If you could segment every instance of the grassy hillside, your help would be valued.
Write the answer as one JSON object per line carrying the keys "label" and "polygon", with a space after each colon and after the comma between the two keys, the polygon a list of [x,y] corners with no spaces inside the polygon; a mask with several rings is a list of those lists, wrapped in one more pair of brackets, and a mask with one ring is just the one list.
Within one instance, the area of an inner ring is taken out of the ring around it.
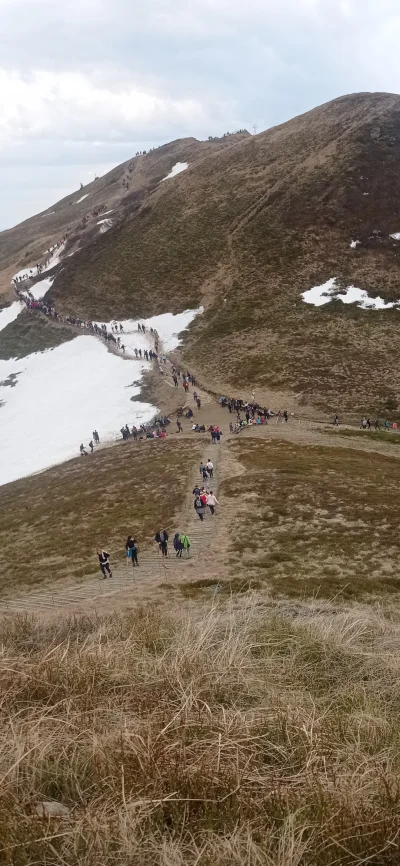
{"label": "grassy hillside", "polygon": [[0,343],[0,359],[21,358],[31,353],[55,347],[74,338],[75,334],[71,329],[56,325],[54,321],[38,314],[33,314],[24,310],[15,321],[11,323],[1,332]]}
{"label": "grassy hillside", "polygon": [[114,564],[123,563],[125,542],[129,533],[134,534],[140,546],[150,541],[163,524],[169,527],[186,494],[188,470],[201,454],[192,442],[172,440],[129,442],[62,464],[39,474],[3,486],[0,505],[0,538],[4,567],[0,585],[0,596],[12,595],[17,590],[34,587],[60,579],[77,580],[98,571],[96,549],[102,545],[111,553]]}
{"label": "grassy hillside", "polygon": [[227,551],[233,572],[238,569],[276,597],[308,598],[312,596],[331,599],[335,597],[368,601],[399,598],[400,584],[398,573],[399,545],[396,510],[393,506],[400,481],[400,464],[397,458],[336,447],[320,447],[246,437],[229,445],[231,454],[245,470],[245,486],[242,474],[234,474],[223,482],[224,506],[232,516],[229,522],[229,539]]}
{"label": "grassy hillside", "polygon": [[[400,229],[400,97],[388,94],[358,94],[336,100],[257,136],[241,140],[210,154],[174,179],[156,189],[124,224],[96,242],[87,252],[71,259],[52,287],[52,298],[65,310],[106,318],[174,311],[203,302],[207,313],[192,326],[185,348],[185,358],[225,390],[251,385],[283,391],[326,410],[376,411],[392,393],[400,398],[400,345],[397,310],[374,312],[336,302],[318,308],[305,305],[300,293],[335,276],[340,286],[353,285],[389,300],[400,299],[399,244],[388,236]],[[362,241],[355,251],[349,247],[352,238]]]}
{"label": "grassy hillside", "polygon": [[204,142],[191,138],[177,140],[157,148],[144,155],[133,157],[97,180],[86,185],[80,190],[77,177],[77,190],[39,214],[8,230],[0,233],[0,293],[8,291],[12,275],[18,270],[35,264],[44,259],[44,250],[59,240],[67,232],[69,236],[68,245],[69,251],[91,244],[100,236],[97,223],[101,216],[96,214],[96,209],[102,206],[104,210],[113,210],[112,219],[115,225],[122,223],[127,216],[136,211],[177,162],[187,162],[194,164],[208,155],[231,145],[232,141],[241,140],[249,134],[244,133]]}

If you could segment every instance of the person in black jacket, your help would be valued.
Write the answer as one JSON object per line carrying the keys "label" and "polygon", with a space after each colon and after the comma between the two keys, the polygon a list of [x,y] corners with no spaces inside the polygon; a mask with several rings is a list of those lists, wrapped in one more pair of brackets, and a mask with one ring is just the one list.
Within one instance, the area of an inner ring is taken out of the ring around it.
{"label": "person in black jacket", "polygon": [[99,550],[97,552],[99,560],[100,568],[104,579],[106,579],[107,575],[111,578],[112,574],[110,563],[110,556],[108,552]]}
{"label": "person in black jacket", "polygon": [[163,557],[167,557],[168,553],[168,534],[166,530],[161,530],[155,535],[155,540],[158,544]]}
{"label": "person in black jacket", "polygon": [[136,541],[132,536],[128,536],[126,544],[127,557],[132,559],[132,566],[134,567],[139,565],[138,560],[138,551],[139,553],[138,547]]}

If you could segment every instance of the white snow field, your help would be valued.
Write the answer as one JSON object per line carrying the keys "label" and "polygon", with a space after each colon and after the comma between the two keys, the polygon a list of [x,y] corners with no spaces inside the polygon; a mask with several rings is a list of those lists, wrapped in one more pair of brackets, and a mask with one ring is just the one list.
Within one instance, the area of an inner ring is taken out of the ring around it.
{"label": "white snow field", "polygon": [[185,162],[184,163],[180,162],[177,162],[173,167],[169,173],[164,178],[163,177],[161,182],[162,182],[175,176],[185,170],[189,167],[189,163]]}
{"label": "white snow field", "polygon": [[140,380],[143,371],[152,365],[142,360],[126,360],[134,356],[134,348],[153,348],[154,344],[149,328],[156,328],[165,349],[175,348],[180,342],[178,335],[203,308],[193,311],[186,311],[178,315],[166,314],[139,321],[146,326],[146,335],[137,330],[137,321],[123,321],[124,332],[120,336],[128,351],[125,356],[108,351],[107,345],[100,339],[90,335],[82,335],[52,350],[33,354],[21,359],[0,360],[0,485],[37,472],[79,455],[79,444],[88,445],[94,429],[99,431],[101,442],[113,442],[119,435],[120,428],[127,423],[139,425],[150,420],[157,411],[156,407],[129,398],[140,394]]}
{"label": "white snow field", "polygon": [[4,329],[5,327],[16,319],[25,307],[24,303],[20,301],[15,301],[9,306],[0,311],[0,331]]}
{"label": "white snow field", "polygon": [[[170,313],[158,315],[145,320],[126,320],[118,321],[123,327],[123,332],[118,332],[128,357],[135,357],[134,349],[154,349],[154,342],[150,330],[150,326],[157,331],[164,351],[173,351],[181,342],[178,335],[187,328],[190,323],[195,317],[203,312],[204,307],[195,310],[188,310],[176,315]],[[146,327],[146,334],[138,330],[138,321]],[[106,323],[96,322],[97,325],[106,324],[108,332],[115,321]]]}
{"label": "white snow field", "polygon": [[326,283],[302,293],[302,297],[305,302],[317,306],[325,305],[333,300],[339,300],[346,304],[358,303],[362,309],[369,310],[385,310],[399,307],[400,301],[392,302],[388,302],[380,297],[371,298],[366,291],[353,286],[347,287],[344,292],[337,294],[336,283],[336,278],[331,278]]}
{"label": "white snow field", "polygon": [[154,407],[146,403],[131,402],[129,398],[140,393],[140,387],[131,384],[140,378],[144,364],[140,362],[127,362],[121,357],[109,352],[105,344],[91,336],[82,335],[54,349],[30,355],[20,360],[0,361],[0,383],[15,375],[16,379],[14,386],[0,384],[0,401],[4,401],[1,406],[0,451],[2,456],[0,470],[0,484],[4,484],[79,455],[79,446],[82,442],[87,446],[93,431],[97,427],[102,442],[115,439],[122,425],[149,421],[155,413]]}

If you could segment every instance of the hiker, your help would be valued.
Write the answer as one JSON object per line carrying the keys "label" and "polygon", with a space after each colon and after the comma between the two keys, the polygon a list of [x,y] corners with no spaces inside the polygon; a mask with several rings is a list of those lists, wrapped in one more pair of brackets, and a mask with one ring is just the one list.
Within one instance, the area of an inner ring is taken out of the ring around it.
{"label": "hiker", "polygon": [[198,397],[196,401],[197,405],[197,407],[200,411],[201,405],[201,401],[199,397]]}
{"label": "hiker", "polygon": [[200,487],[196,485],[193,490],[193,495],[198,496],[200,496],[201,491]]}
{"label": "hiker", "polygon": [[204,484],[208,484],[209,476],[209,475],[208,471],[206,467],[203,467],[202,477],[203,479]]}
{"label": "hiker", "polygon": [[229,426],[230,434],[233,434],[234,430],[232,422],[230,422]]}
{"label": "hiker", "polygon": [[103,550],[98,550],[97,552],[101,571],[105,580],[108,575],[111,579],[112,573],[110,563],[110,557],[109,553]]}
{"label": "hiker", "polygon": [[200,499],[204,508],[205,509],[207,505],[207,499],[208,495],[204,487],[203,487],[200,494]]}
{"label": "hiker", "polygon": [[389,431],[389,421],[387,420],[385,420],[384,427],[386,431]]}
{"label": "hiker", "polygon": [[91,451],[91,454],[93,454],[94,446],[93,441],[92,439],[89,443],[89,447]]}
{"label": "hiker", "polygon": [[159,548],[161,552],[163,557],[167,557],[168,553],[168,534],[166,530],[160,530],[155,537],[155,541],[159,544]]}
{"label": "hiker", "polygon": [[364,429],[364,431],[367,427],[367,420],[365,416],[362,419],[360,426],[360,429]]}
{"label": "hiker", "polygon": [[99,435],[97,431],[98,430],[94,430],[92,434],[94,442],[97,444],[99,444],[100,440],[99,439]]}
{"label": "hiker", "polygon": [[190,556],[190,539],[186,534],[182,533],[180,536],[180,542],[182,546],[183,549],[186,553],[187,558],[191,557]]}
{"label": "hiker", "polygon": [[130,558],[132,561],[132,566],[135,567],[139,565],[138,560],[138,554],[139,550],[136,541],[132,536],[128,536],[127,541],[125,546],[127,558]]}
{"label": "hiker", "polygon": [[199,469],[201,477],[203,477],[203,473],[204,467],[203,461],[202,463],[201,461]]}
{"label": "hiker", "polygon": [[203,503],[200,497],[196,495],[194,502],[194,508],[200,520],[203,521],[204,517],[204,511],[205,511]]}
{"label": "hiker", "polygon": [[87,456],[87,452],[84,447],[83,443],[81,443],[80,448],[80,455],[83,456]]}
{"label": "hiker", "polygon": [[376,419],[374,427],[375,427],[375,430],[379,430],[380,428],[380,423],[379,419]]}
{"label": "hiker", "polygon": [[211,489],[209,493],[207,496],[207,504],[210,510],[212,516],[214,516],[215,512],[215,504],[219,504],[217,499],[215,495]]}
{"label": "hiker", "polygon": [[177,432],[179,433],[183,432],[183,428],[179,420],[177,420]]}
{"label": "hiker", "polygon": [[173,545],[176,552],[176,558],[181,558],[182,555],[183,545],[180,539],[180,534],[179,532],[174,535]]}
{"label": "hiker", "polygon": [[283,415],[284,419],[287,424],[288,421],[288,411],[286,410],[284,410]]}
{"label": "hiker", "polygon": [[337,413],[336,415],[335,413],[333,422],[334,426],[339,426],[339,419]]}
{"label": "hiker", "polygon": [[194,391],[193,394],[193,399],[196,404],[197,402],[197,398],[198,396],[196,391]]}
{"label": "hiker", "polygon": [[371,422],[369,417],[367,420],[367,428],[370,429],[371,429]]}
{"label": "hiker", "polygon": [[206,468],[208,472],[210,478],[213,478],[213,468],[214,470],[213,464],[209,458],[206,465]]}

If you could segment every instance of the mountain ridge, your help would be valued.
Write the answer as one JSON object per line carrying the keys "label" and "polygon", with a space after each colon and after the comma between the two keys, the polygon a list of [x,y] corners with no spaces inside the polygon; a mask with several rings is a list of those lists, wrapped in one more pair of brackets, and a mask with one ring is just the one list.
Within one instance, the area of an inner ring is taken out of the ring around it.
{"label": "mountain ridge", "polygon": [[[303,302],[302,293],[335,277],[338,290],[350,285],[392,302],[400,299],[399,244],[389,236],[400,231],[400,97],[395,94],[363,93],[341,97],[254,136],[240,136],[219,147],[205,141],[188,169],[162,185],[150,165],[157,151],[141,158],[140,167],[149,183],[138,183],[120,220],[106,235],[89,236],[85,248],[63,263],[48,296],[59,311],[94,319],[135,318],[204,305],[204,315],[196,319],[185,336],[182,359],[217,390],[231,392],[256,387],[266,401],[278,390],[292,405],[295,400],[331,412],[340,409],[375,412],[400,399],[400,345],[395,310],[367,311],[334,299],[324,307],[311,307]],[[185,139],[185,146],[171,143],[174,158],[196,145]],[[353,240],[361,241],[355,250],[350,246]]]}

